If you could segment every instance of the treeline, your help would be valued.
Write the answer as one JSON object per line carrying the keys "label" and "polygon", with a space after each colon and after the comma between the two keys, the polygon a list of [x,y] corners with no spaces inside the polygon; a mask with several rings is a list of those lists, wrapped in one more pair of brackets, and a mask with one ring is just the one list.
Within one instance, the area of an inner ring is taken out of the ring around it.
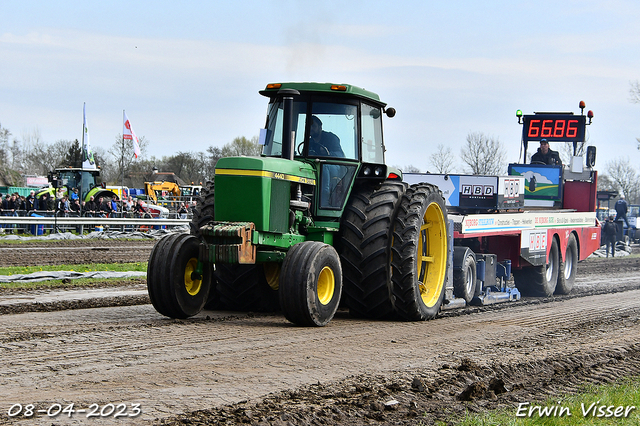
{"label": "treeline", "polygon": [[[203,183],[212,178],[217,161],[222,157],[243,155],[248,156],[259,155],[261,151],[257,136],[250,139],[239,137],[221,147],[209,146],[204,152],[180,151],[173,155],[159,157],[148,154],[150,143],[144,136],[140,138],[141,155],[136,159],[131,141],[123,141],[121,135],[117,135],[114,142],[108,149],[92,146],[95,162],[101,170],[101,180],[110,185],[123,185],[131,187],[142,187],[144,182],[150,179],[155,168],[161,172],[172,172],[186,182]],[[12,137],[10,132],[0,126],[0,186],[25,186],[24,176],[45,176],[57,167],[82,167],[82,147],[78,140],[60,140],[53,143],[43,142],[37,130],[25,135],[20,140]]]}

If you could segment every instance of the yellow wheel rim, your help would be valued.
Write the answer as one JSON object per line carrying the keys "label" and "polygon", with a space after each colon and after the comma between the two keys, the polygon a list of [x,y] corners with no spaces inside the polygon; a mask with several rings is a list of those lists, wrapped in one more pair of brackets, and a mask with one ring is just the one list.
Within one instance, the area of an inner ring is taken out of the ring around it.
{"label": "yellow wheel rim", "polygon": [[327,305],[332,299],[334,294],[335,288],[335,277],[333,272],[331,268],[326,265],[321,271],[318,278],[317,287],[317,291],[319,302],[323,305]]}
{"label": "yellow wheel rim", "polygon": [[417,262],[418,282],[421,299],[427,307],[433,307],[438,301],[443,288],[446,271],[447,247],[447,239],[446,226],[442,209],[438,203],[432,202],[426,209],[420,231],[417,254]]}
{"label": "yellow wheel rim", "polygon": [[202,283],[202,279],[194,280],[192,278],[192,273],[196,270],[198,262],[198,258],[191,258],[187,263],[184,273],[184,278],[185,288],[189,295],[193,296],[197,295],[200,291]]}
{"label": "yellow wheel rim", "polygon": [[278,291],[279,287],[279,280],[281,268],[281,264],[273,263],[264,263],[264,269],[265,277],[269,286],[274,290]]}

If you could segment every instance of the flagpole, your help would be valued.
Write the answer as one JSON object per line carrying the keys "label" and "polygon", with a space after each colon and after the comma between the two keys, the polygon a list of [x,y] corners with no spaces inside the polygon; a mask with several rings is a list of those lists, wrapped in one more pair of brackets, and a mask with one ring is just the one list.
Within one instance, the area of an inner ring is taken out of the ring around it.
{"label": "flagpole", "polygon": [[[121,156],[122,154],[121,161],[122,169],[121,186],[122,194],[124,194],[124,155],[125,147],[124,130],[123,128],[122,137],[122,149]],[[125,111],[123,108],[123,124],[125,121]]]}
{"label": "flagpole", "polygon": [[84,142],[85,124],[86,116],[85,118],[86,112],[85,110],[86,106],[86,102],[83,102],[83,120],[82,131],[82,135],[81,140],[82,138],[81,151],[81,163],[80,167],[84,169],[84,151],[85,147]]}

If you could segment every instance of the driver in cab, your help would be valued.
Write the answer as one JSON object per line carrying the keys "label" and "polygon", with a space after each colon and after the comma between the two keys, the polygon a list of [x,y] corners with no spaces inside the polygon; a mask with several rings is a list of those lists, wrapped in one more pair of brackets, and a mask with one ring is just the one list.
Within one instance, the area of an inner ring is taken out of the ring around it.
{"label": "driver in cab", "polygon": [[562,165],[562,163],[558,152],[550,149],[547,139],[540,139],[540,146],[537,151],[537,152],[532,155],[531,159],[531,163],[534,163],[550,165]]}
{"label": "driver in cab", "polygon": [[316,116],[312,116],[312,121],[310,130],[309,149],[309,155],[314,156],[322,156],[345,157],[344,153],[341,147],[340,140],[335,134],[328,132],[322,130],[322,121]]}

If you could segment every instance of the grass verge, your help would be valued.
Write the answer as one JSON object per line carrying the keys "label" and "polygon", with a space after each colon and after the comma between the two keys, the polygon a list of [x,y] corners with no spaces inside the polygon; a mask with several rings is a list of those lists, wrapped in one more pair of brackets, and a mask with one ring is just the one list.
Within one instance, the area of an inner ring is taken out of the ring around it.
{"label": "grass verge", "polygon": [[613,425],[640,425],[640,377],[630,377],[616,383],[597,386],[589,385],[580,393],[559,398],[549,399],[541,403],[533,402],[528,403],[524,402],[513,408],[468,415],[455,424],[466,426],[487,426],[494,425],[517,426],[552,426]]}
{"label": "grass verge", "polygon": [[[147,262],[139,262],[135,263],[123,263],[113,264],[109,263],[62,265],[57,265],[17,267],[0,267],[0,275],[5,275],[28,274],[41,271],[70,271],[81,272],[104,271],[126,272],[127,271],[141,271],[143,272],[147,270]],[[91,278],[63,279],[50,280],[33,282],[17,282],[1,283],[0,288],[13,289],[25,289],[56,288],[103,286],[115,285],[130,281],[141,281],[141,277],[132,277],[128,278],[103,278],[99,279]]]}
{"label": "grass verge", "polygon": [[0,275],[4,275],[27,274],[42,271],[70,271],[81,272],[104,271],[114,271],[118,272],[127,271],[146,271],[147,267],[147,262],[139,262],[135,263],[107,263],[85,264],[73,264],[37,266],[2,267],[0,267]]}

